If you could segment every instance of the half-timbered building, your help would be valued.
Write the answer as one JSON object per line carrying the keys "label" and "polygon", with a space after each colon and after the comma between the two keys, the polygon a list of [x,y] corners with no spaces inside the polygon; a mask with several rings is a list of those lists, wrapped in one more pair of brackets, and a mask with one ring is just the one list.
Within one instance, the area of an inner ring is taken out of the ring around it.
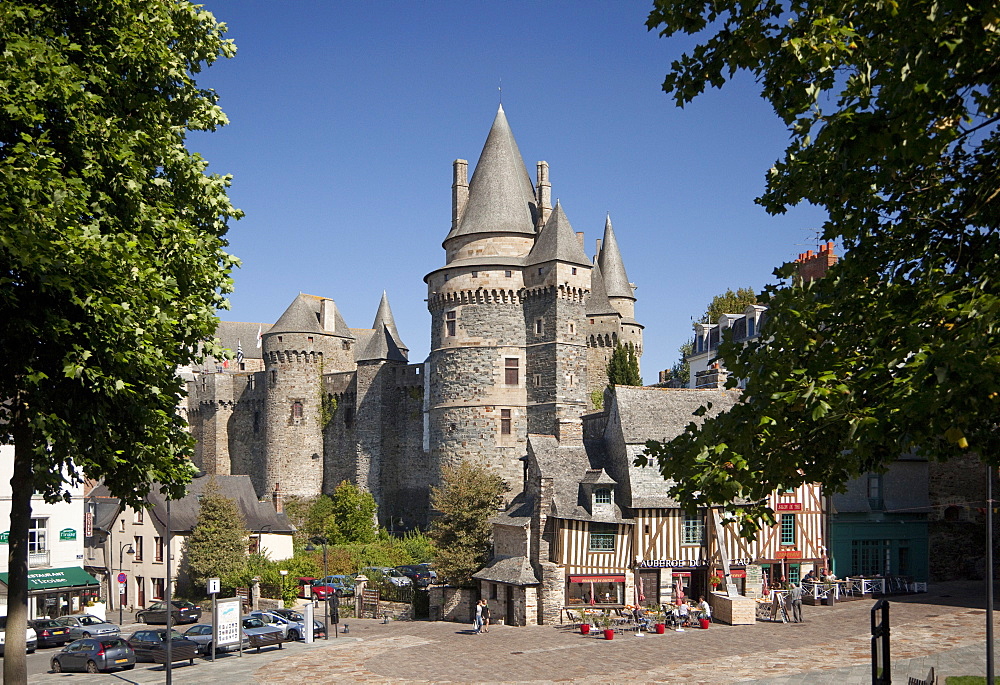
{"label": "half-timbered building", "polygon": [[729,573],[729,580],[741,594],[755,594],[761,587],[746,587],[746,567],[762,567],[766,583],[781,577],[794,581],[809,569],[825,565],[824,507],[819,485],[808,485],[770,495],[770,504],[779,517],[776,525],[764,528],[754,540],[743,540],[715,507],[688,512],[667,494],[670,486],[655,468],[633,465],[648,439],[665,440],[677,435],[694,420],[696,409],[711,402],[709,416],[728,409],[739,399],[739,390],[708,389],[704,390],[620,387],[605,396],[605,411],[584,417],[583,441],[544,435],[529,435],[522,492],[494,522],[495,555],[488,565],[475,575],[484,596],[496,602],[496,611],[510,624],[560,623],[565,609],[671,603],[682,593],[689,598],[710,594],[711,578]]}

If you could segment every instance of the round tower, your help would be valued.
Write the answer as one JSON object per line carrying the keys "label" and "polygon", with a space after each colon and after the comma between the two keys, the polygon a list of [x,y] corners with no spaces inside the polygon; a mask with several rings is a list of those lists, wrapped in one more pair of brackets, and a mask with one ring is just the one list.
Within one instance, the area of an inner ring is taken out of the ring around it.
{"label": "round tower", "polygon": [[263,493],[273,492],[279,484],[284,495],[312,496],[321,493],[323,481],[323,424],[324,420],[322,375],[329,372],[354,369],[354,337],[341,318],[332,300],[301,294],[263,337],[262,343],[266,386],[265,403],[266,433]]}

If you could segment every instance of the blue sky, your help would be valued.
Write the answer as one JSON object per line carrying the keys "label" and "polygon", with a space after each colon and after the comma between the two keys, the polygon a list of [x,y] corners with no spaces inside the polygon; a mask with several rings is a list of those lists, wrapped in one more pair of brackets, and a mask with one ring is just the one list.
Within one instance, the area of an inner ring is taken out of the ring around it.
{"label": "blue sky", "polygon": [[532,178],[536,160],[549,162],[553,199],[559,198],[575,230],[585,232],[589,256],[610,212],[630,280],[638,285],[636,318],[645,325],[644,379],[648,383],[677,360],[677,349],[691,334],[691,324],[715,294],[740,287],[759,289],[773,281],[773,268],[818,245],[817,231],[825,215],[814,207],[800,207],[772,218],[752,202],[762,192],[766,170],[781,154],[789,136],[746,76],[680,110],[659,87],[670,64],[691,41],[660,38],[644,29],[649,2],[548,1],[391,2],[210,0],[204,4],[228,27],[239,53],[201,73],[198,84],[217,90],[231,124],[215,133],[192,135],[189,147],[208,158],[212,172],[233,174],[232,200],[247,216],[230,227],[230,251],[242,260],[225,320],[274,322],[300,291],[335,299],[350,327],[371,327],[382,291],[387,290],[399,330],[414,362],[425,359],[430,342],[424,275],[444,264],[443,241],[450,227],[451,162],[458,157],[469,160],[471,174],[496,112],[501,80],[503,105]]}

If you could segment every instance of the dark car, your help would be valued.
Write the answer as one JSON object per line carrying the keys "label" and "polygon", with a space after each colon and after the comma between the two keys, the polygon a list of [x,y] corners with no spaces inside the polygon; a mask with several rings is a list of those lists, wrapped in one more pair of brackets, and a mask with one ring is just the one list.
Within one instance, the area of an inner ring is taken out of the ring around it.
{"label": "dark car", "polygon": [[81,671],[96,673],[116,668],[131,670],[135,667],[136,656],[133,650],[125,640],[115,637],[81,639],[70,643],[51,658],[51,671],[58,673],[64,671]]}
{"label": "dark car", "polygon": [[28,620],[28,625],[35,630],[37,637],[37,643],[38,647],[60,646],[73,640],[67,627],[52,619],[46,618]]}
{"label": "dark car", "polygon": [[[197,622],[201,618],[202,611],[200,607],[190,602],[179,600],[173,600],[172,607],[173,622],[176,624]],[[150,606],[136,614],[136,620],[148,624],[166,624],[167,620],[166,602],[154,602]]]}
{"label": "dark car", "polygon": [[[163,629],[137,631],[128,640],[129,646],[135,651],[135,661],[165,661],[165,658],[155,659],[153,653],[164,652],[166,648],[166,637],[167,631]],[[191,654],[197,654],[200,650],[200,645],[196,642],[186,638],[176,631],[171,629],[173,657],[176,661],[187,657],[178,657],[181,653],[190,651]]]}
{"label": "dark car", "polygon": [[432,581],[432,576],[429,570],[419,565],[403,565],[396,568],[402,575],[410,579],[416,587],[426,587],[430,585]]}

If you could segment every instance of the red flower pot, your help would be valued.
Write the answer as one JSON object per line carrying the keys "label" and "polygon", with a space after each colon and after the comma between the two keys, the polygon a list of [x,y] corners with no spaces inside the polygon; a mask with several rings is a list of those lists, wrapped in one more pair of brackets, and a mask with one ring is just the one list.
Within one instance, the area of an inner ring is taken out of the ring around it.
{"label": "red flower pot", "polygon": [[655,633],[658,634],[664,634],[665,632],[665,624],[661,623],[657,623],[654,627],[655,629]]}
{"label": "red flower pot", "polygon": [[585,635],[589,634],[591,625],[584,623],[579,625],[579,627],[581,634]]}
{"label": "red flower pot", "polygon": [[614,637],[614,630],[612,629],[605,629],[603,630],[604,638],[607,640],[612,640]]}
{"label": "red flower pot", "polygon": [[701,628],[704,629],[708,629],[710,624],[710,623],[709,619],[705,618],[701,618],[700,620],[699,618]]}

